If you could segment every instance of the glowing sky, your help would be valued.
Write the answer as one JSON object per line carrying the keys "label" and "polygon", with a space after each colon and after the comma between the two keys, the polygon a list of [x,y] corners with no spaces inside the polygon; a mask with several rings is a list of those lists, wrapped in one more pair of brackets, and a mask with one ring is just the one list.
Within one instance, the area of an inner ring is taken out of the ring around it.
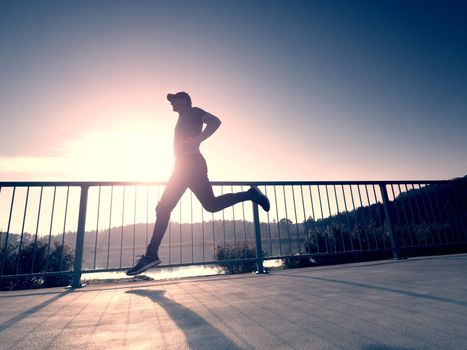
{"label": "glowing sky", "polygon": [[194,104],[220,117],[223,123],[220,129],[202,145],[211,180],[294,180],[445,179],[467,175],[467,3],[460,1],[233,1],[0,1],[0,181],[43,180],[167,180],[172,168],[172,138],[176,117],[165,98],[167,92],[186,91],[191,94]]}

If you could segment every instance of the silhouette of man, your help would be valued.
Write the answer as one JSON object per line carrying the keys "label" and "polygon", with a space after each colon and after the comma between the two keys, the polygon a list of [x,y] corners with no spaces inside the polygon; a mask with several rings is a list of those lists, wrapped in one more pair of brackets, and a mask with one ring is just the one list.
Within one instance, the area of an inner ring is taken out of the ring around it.
{"label": "silhouette of man", "polygon": [[206,210],[210,212],[216,212],[243,201],[251,200],[261,206],[265,211],[269,211],[270,205],[268,198],[256,187],[252,187],[247,191],[243,192],[226,194],[215,197],[207,174],[208,172],[206,162],[199,149],[200,144],[214,133],[221,124],[219,118],[197,107],[192,107],[191,97],[185,92],[179,92],[175,94],[168,94],[167,99],[171,104],[174,112],[180,114],[175,128],[174,142],[175,164],[173,172],[167,184],[163,194],[156,208],[156,220],[151,240],[144,255],[136,262],[135,266],[127,270],[127,275],[137,275],[161,263],[158,254],[158,249],[167,228],[171,213],[187,188],[191,189]]}

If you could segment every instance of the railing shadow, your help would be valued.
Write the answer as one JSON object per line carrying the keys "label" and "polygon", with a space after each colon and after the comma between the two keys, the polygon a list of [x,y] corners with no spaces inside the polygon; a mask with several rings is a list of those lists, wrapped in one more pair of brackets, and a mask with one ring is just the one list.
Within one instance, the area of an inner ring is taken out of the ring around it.
{"label": "railing shadow", "polygon": [[392,288],[371,285],[369,284],[360,283],[342,280],[338,279],[328,278],[313,276],[309,276],[297,274],[291,274],[277,273],[275,274],[283,277],[300,278],[316,280],[334,283],[346,285],[363,288],[395,293],[411,297],[425,299],[438,302],[442,302],[465,307],[467,306],[467,302],[460,300],[442,297],[435,296],[427,294],[423,294],[409,291]]}
{"label": "railing shadow", "polygon": [[53,303],[66,295],[72,291],[70,290],[66,290],[35,306],[31,308],[8,320],[7,320],[0,324],[0,333],[26,318],[37,312],[47,306]]}
{"label": "railing shadow", "polygon": [[240,350],[240,348],[222,333],[207,321],[188,308],[164,296],[164,291],[158,290],[140,289],[132,290],[125,292],[127,293],[149,298],[153,302],[161,306],[170,315],[173,320],[184,333],[187,339],[187,344],[191,350],[212,349],[219,349]]}
{"label": "railing shadow", "polygon": [[373,345],[368,345],[363,347],[362,350],[411,350],[411,348],[402,347],[398,347],[385,345],[375,344],[371,344]]}

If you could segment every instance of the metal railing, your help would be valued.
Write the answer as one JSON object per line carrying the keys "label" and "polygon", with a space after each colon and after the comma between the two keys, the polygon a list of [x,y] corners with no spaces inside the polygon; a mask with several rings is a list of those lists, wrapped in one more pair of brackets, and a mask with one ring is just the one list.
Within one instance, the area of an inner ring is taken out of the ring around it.
{"label": "metal railing", "polygon": [[[207,213],[188,190],[172,213],[170,223],[159,250],[159,254],[164,266],[177,266],[214,264],[255,263],[258,272],[263,272],[263,261],[269,259],[287,259],[357,253],[390,255],[398,259],[412,249],[467,244],[467,179],[445,181],[249,182],[212,182],[215,194],[243,191],[253,185],[258,186],[271,200],[271,209],[267,214],[249,201],[241,203],[217,213]],[[144,252],[150,238],[155,217],[154,210],[166,183],[94,182],[0,182],[0,281],[17,278],[40,278],[57,279],[72,276],[72,287],[80,287],[81,273],[125,270],[133,265],[138,255]]]}

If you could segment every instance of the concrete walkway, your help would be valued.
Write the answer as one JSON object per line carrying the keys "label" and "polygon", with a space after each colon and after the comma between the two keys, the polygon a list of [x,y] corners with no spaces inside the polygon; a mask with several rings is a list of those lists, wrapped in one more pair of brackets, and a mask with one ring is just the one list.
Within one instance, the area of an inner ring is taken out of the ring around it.
{"label": "concrete walkway", "polygon": [[0,292],[0,349],[113,349],[125,348],[138,349],[362,349],[367,350],[386,349],[467,349],[467,254],[447,256],[419,258],[400,261],[384,261],[315,268],[278,271],[265,275],[243,275],[188,279],[173,281],[94,285],[72,291],[61,288],[29,291]]}

